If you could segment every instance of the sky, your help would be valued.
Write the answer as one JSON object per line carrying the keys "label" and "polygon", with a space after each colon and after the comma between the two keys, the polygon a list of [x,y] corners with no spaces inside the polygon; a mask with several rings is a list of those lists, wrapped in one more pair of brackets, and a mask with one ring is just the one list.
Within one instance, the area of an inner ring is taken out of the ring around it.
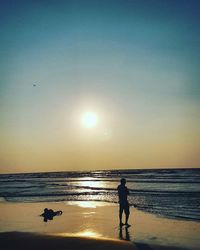
{"label": "sky", "polygon": [[[200,164],[200,122],[199,109],[200,97],[199,76],[200,34],[199,30],[200,16],[200,2],[193,0],[110,0],[92,1],[70,0],[63,1],[45,0],[41,1],[0,0],[0,7],[0,109],[0,173],[55,171],[78,171],[108,169],[169,168],[183,168],[187,167],[198,168]],[[81,120],[86,112],[92,112],[96,115],[97,123],[90,127],[85,126]]]}

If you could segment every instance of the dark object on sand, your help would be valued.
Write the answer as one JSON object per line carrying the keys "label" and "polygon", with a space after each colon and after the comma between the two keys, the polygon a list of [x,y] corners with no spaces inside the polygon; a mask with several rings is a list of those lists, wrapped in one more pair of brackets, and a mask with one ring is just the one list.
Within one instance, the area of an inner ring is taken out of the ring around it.
{"label": "dark object on sand", "polygon": [[44,210],[44,214],[43,212],[40,216],[44,217],[44,222],[47,222],[49,220],[53,220],[54,215],[55,216],[62,215],[63,212],[61,210],[57,211],[53,211],[52,209],[45,208]]}

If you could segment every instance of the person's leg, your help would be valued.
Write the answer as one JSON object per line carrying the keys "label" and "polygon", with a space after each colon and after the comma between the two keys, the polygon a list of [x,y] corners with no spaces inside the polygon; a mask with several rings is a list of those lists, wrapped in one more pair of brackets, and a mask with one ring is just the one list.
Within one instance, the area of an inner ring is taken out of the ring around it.
{"label": "person's leg", "polygon": [[121,204],[119,206],[119,216],[120,226],[122,226],[123,225],[122,220],[122,218],[123,208]]}
{"label": "person's leg", "polygon": [[129,217],[130,213],[129,208],[129,204],[127,204],[125,210],[126,219],[125,222],[126,225],[129,225],[128,222]]}
{"label": "person's leg", "polygon": [[62,211],[61,210],[57,210],[59,211],[54,212],[54,216],[58,215],[62,215]]}

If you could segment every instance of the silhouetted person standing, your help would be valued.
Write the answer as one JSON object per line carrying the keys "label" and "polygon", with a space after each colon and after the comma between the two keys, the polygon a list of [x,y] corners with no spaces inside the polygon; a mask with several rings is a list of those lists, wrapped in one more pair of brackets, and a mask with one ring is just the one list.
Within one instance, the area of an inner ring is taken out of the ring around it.
{"label": "silhouetted person standing", "polygon": [[129,191],[127,187],[125,186],[126,184],[126,179],[122,178],[121,180],[121,184],[119,185],[117,189],[118,189],[119,205],[119,214],[120,226],[121,228],[124,224],[122,222],[122,218],[123,210],[125,213],[125,224],[128,228],[130,225],[128,223],[129,215],[130,213],[129,208],[129,204],[127,198],[128,194],[129,196]]}

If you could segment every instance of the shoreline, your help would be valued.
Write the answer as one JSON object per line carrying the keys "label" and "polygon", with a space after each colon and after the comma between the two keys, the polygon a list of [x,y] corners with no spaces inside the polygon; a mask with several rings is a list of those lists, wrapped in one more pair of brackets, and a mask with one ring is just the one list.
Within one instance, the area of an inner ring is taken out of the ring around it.
{"label": "shoreline", "polygon": [[[152,214],[143,212],[134,208],[130,208],[130,219],[129,223],[133,226],[127,229],[124,227],[120,230],[118,223],[118,206],[115,204],[109,204],[101,202],[51,202],[29,203],[22,203],[0,202],[0,237],[4,237],[6,232],[14,237],[15,237],[16,231],[23,239],[23,233],[30,233],[32,238],[34,234],[38,234],[42,237],[49,235],[56,234],[61,236],[65,235],[66,241],[72,238],[78,238],[81,243],[83,238],[89,240],[93,239],[100,240],[110,240],[126,242],[129,246],[131,244],[139,249],[163,249],[190,249],[195,250],[199,249],[200,245],[199,235],[200,231],[200,223],[196,222],[176,220],[158,217]],[[40,215],[45,207],[55,210],[62,210],[63,214],[61,216],[57,216],[52,220],[45,223]]]}

